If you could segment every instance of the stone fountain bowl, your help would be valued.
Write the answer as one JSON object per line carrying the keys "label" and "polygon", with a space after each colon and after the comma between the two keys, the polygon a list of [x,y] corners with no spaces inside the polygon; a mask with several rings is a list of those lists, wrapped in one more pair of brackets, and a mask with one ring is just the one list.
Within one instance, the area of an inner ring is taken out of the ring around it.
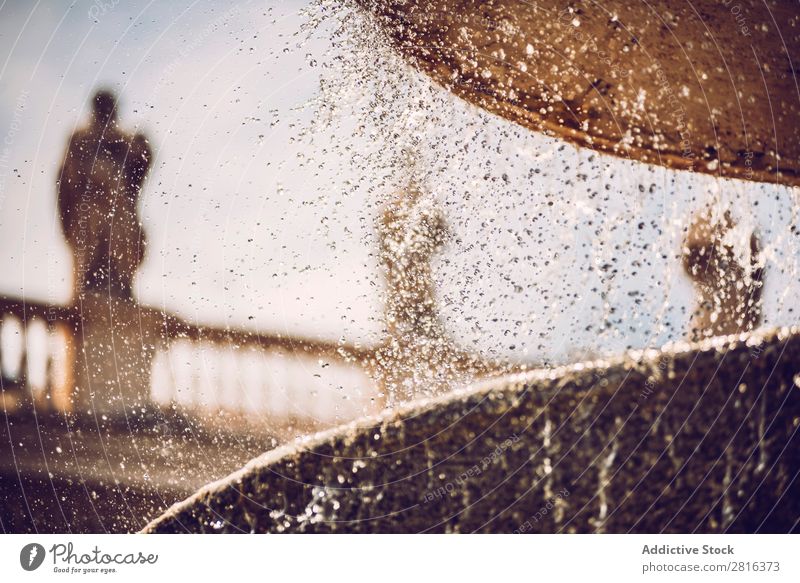
{"label": "stone fountain bowl", "polygon": [[791,328],[629,353],[622,358],[501,377],[436,400],[419,401],[406,408],[327,432],[264,454],[224,480],[208,485],[146,526],[145,533],[213,532],[429,532],[648,533],[797,532],[800,519],[800,387],[800,328]]}
{"label": "stone fountain bowl", "polygon": [[800,93],[797,80],[797,64],[800,59],[800,11],[792,0],[739,0],[735,2],[664,0],[658,2],[611,0],[601,2],[550,0],[353,0],[374,20],[374,25],[406,61],[467,102],[533,130],[612,155],[678,169],[758,181],[800,185]]}

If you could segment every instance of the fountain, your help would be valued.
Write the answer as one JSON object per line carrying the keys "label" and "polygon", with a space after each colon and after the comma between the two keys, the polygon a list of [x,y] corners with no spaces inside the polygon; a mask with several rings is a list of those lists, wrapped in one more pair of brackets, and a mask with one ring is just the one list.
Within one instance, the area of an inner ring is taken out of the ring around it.
{"label": "fountain", "polygon": [[[679,340],[658,349],[631,350],[615,357],[589,358],[576,364],[543,367],[486,380],[443,396],[426,398],[271,451],[225,479],[207,486],[145,527],[150,532],[795,532],[799,517],[800,338],[797,327],[759,329],[762,273],[755,230],[738,228],[723,208],[708,227],[696,227],[684,252],[690,275],[727,266],[725,276],[738,278],[701,289],[711,314],[699,319],[698,343]],[[408,64],[466,102],[521,126],[595,152],[671,169],[778,185],[784,194],[798,184],[798,93],[790,67],[799,57],[796,10],[787,1],[768,6],[747,0],[733,13],[712,2],[662,3],[657,11],[645,4],[529,3],[409,0],[405,2],[358,0],[369,24]],[[678,219],[697,225],[689,213]],[[726,234],[741,231],[736,243]]]}

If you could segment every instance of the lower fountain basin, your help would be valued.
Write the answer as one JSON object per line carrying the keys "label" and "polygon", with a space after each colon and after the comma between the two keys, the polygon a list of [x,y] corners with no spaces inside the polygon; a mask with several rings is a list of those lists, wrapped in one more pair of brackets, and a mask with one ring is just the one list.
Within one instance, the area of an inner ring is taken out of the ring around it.
{"label": "lower fountain basin", "polygon": [[795,532],[800,518],[800,387],[800,330],[795,327],[633,353],[620,358],[498,378],[436,400],[421,401],[379,417],[364,420],[267,453],[225,479],[207,486],[148,525],[144,532],[540,532],[643,532]]}

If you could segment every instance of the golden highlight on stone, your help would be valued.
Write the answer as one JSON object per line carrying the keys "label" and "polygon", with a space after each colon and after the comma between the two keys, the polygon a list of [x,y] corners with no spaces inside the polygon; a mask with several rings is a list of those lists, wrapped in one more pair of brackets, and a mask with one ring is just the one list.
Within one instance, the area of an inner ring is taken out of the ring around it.
{"label": "golden highlight on stone", "polygon": [[800,9],[790,0],[665,0],[655,3],[610,0],[601,3],[548,0],[525,2],[505,0],[356,0],[377,19],[393,45],[416,67],[464,100],[535,131],[613,155],[669,167],[750,180],[800,185],[800,86],[796,74],[800,57]]}

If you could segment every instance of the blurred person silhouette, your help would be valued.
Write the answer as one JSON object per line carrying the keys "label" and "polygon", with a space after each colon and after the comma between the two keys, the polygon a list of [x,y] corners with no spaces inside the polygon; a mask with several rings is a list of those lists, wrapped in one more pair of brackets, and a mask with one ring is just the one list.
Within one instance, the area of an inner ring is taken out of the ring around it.
{"label": "blurred person silhouette", "polygon": [[59,214],[63,232],[72,252],[74,261],[73,301],[77,301],[88,291],[100,292],[121,298],[132,298],[132,278],[144,258],[145,238],[137,211],[138,197],[151,164],[152,154],[146,138],[142,133],[126,133],[119,126],[117,120],[117,99],[109,90],[100,90],[93,96],[90,122],[71,136],[57,182]]}
{"label": "blurred person silhouette", "polygon": [[[744,233],[745,241],[736,241],[736,223],[727,209],[717,218],[712,207],[707,205],[693,217],[683,247],[683,261],[684,269],[693,281],[697,294],[697,304],[691,320],[689,336],[691,340],[699,340],[713,336],[737,334],[754,330],[761,322],[761,301],[764,271],[761,263],[759,242],[755,232]],[[737,254],[737,249],[744,246],[750,249],[741,249]]]}

